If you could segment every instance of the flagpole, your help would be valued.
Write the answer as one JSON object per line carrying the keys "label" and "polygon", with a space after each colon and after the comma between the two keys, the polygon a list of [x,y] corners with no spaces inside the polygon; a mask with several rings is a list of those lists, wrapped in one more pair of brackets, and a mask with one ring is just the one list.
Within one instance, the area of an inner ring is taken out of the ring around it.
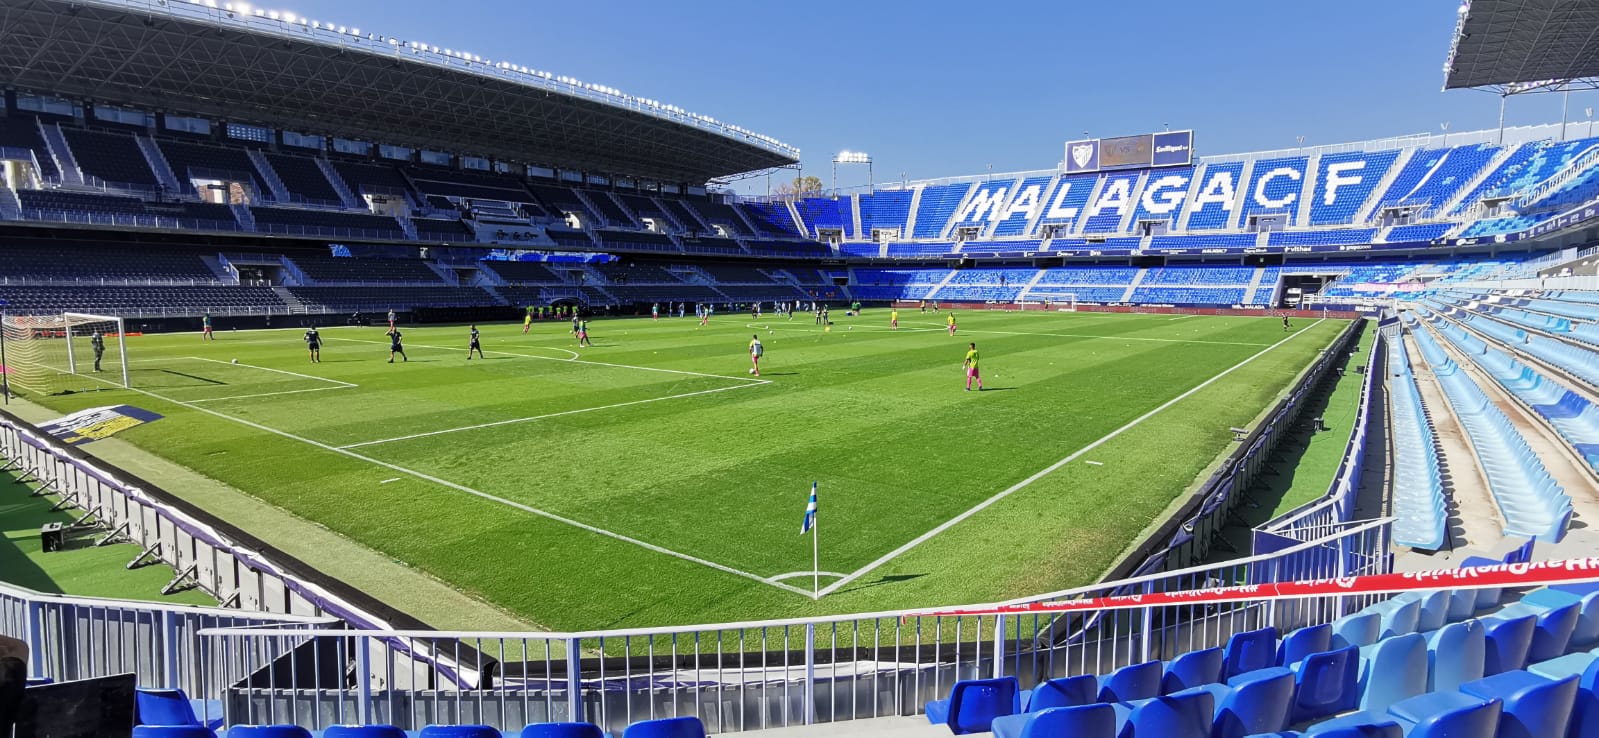
{"label": "flagpole", "polygon": [[813,600],[819,600],[819,515],[812,521],[813,547]]}

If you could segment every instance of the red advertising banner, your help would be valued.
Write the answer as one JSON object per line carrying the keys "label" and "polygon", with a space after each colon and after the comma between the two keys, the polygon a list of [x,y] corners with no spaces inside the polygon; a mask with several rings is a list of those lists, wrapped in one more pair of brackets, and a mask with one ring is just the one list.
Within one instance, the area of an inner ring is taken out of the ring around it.
{"label": "red advertising banner", "polygon": [[1244,585],[1172,592],[1158,592],[1051,602],[963,607],[912,613],[905,617],[1032,614],[1126,609],[1158,606],[1188,605],[1326,596],[1386,594],[1443,589],[1472,589],[1539,586],[1599,581],[1599,557],[1453,569]]}

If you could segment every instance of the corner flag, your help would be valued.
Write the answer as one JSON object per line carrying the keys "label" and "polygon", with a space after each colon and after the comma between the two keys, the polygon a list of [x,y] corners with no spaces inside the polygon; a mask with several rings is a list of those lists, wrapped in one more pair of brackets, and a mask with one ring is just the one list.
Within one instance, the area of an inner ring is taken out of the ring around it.
{"label": "corner flag", "polygon": [[811,530],[815,524],[817,511],[817,482],[813,482],[812,488],[802,524],[801,534],[803,535]]}

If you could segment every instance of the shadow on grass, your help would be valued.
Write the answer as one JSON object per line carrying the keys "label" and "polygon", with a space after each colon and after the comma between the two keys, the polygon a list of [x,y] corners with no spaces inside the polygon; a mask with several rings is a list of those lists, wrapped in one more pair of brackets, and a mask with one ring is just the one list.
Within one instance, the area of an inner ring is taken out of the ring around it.
{"label": "shadow on grass", "polygon": [[[26,588],[48,593],[62,593],[61,587],[31,558],[38,553],[37,539],[41,525],[57,522],[69,525],[74,519],[65,512],[52,512],[48,509],[52,503],[46,498],[28,496],[28,487],[16,483],[8,476],[0,479],[0,579]],[[20,542],[30,536],[36,543],[25,550]]]}
{"label": "shadow on grass", "polygon": [[836,593],[854,592],[868,589],[880,586],[899,583],[916,579],[925,576],[925,573],[917,573],[915,574],[906,574],[890,575],[884,576],[865,584],[860,584],[840,590]]}

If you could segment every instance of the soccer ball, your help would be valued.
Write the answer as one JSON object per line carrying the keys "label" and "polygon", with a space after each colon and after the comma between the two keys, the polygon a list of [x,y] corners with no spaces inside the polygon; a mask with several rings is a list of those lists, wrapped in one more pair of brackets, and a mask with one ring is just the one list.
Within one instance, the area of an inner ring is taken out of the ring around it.
{"label": "soccer ball", "polygon": [[232,365],[233,364],[237,364],[239,363],[237,359],[235,358],[231,360]]}
{"label": "soccer ball", "polygon": [[753,368],[751,368],[748,373],[752,375],[755,374],[755,369]]}

